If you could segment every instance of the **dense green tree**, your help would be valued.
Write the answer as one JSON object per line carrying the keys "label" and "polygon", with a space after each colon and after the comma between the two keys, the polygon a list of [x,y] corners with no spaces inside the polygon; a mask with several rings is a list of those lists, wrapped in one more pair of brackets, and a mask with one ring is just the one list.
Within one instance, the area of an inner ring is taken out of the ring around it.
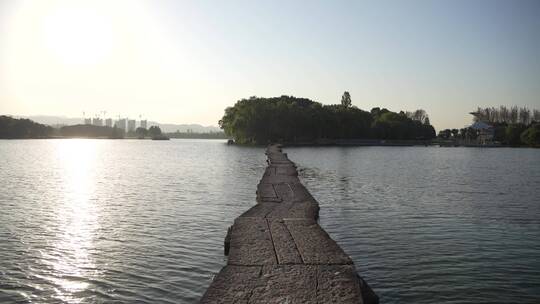
{"label": "dense green tree", "polygon": [[45,138],[51,135],[52,131],[53,131],[52,127],[37,123],[33,122],[32,120],[26,119],[16,119],[9,116],[5,116],[1,115],[0,118],[0,138],[4,139],[27,138]]}
{"label": "dense green tree", "polygon": [[451,130],[449,129],[443,129],[445,130],[440,130],[438,136],[438,137],[446,140],[450,139],[451,134]]}
{"label": "dense green tree", "polygon": [[270,98],[262,98],[252,97],[240,100],[232,107],[225,108],[225,113],[219,124],[226,134],[232,137],[239,143],[252,143],[265,144],[271,141],[290,142],[306,142],[321,139],[430,139],[435,137],[435,131],[432,126],[408,118],[404,113],[400,114],[383,109],[375,108],[368,112],[361,110],[354,106],[346,107],[342,105],[323,105],[308,99],[289,96],[282,96]]}
{"label": "dense green tree", "polygon": [[145,128],[139,127],[135,130],[135,134],[136,133],[138,138],[141,139],[145,138],[147,136],[148,132],[149,131]]}
{"label": "dense green tree", "polygon": [[150,135],[152,137],[160,136],[162,133],[162,132],[159,126],[151,126],[148,130],[148,135]]}
{"label": "dense green tree", "polygon": [[350,94],[348,91],[345,91],[342,96],[341,103],[342,106],[346,107],[350,107],[352,104],[352,102]]}
{"label": "dense green tree", "polygon": [[540,123],[537,123],[533,124],[523,132],[520,136],[521,141],[529,146],[540,147]]}
{"label": "dense green tree", "polygon": [[526,127],[524,124],[517,123],[515,124],[509,124],[506,129],[505,134],[505,142],[510,145],[520,145],[521,143],[521,137],[520,139],[521,134],[525,131]]}

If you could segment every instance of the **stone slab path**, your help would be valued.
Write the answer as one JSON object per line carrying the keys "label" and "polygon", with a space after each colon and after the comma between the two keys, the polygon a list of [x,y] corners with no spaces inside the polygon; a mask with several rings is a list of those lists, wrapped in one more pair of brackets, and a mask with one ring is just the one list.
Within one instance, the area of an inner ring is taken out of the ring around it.
{"label": "stone slab path", "polygon": [[271,145],[266,150],[268,166],[257,188],[257,204],[238,217],[228,232],[225,242],[225,253],[228,257],[227,265],[218,273],[199,303],[364,303],[369,304],[378,303],[378,298],[365,281],[358,276],[352,260],[326,232],[317,224],[319,206],[317,202],[300,182],[295,164],[290,161],[279,145]]}

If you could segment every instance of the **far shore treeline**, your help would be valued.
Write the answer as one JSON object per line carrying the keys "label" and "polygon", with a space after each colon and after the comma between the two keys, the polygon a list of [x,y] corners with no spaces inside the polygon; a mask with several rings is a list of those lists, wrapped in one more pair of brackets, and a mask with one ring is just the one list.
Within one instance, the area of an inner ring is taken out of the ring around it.
{"label": "far shore treeline", "polygon": [[[531,110],[525,107],[518,108],[517,106],[508,107],[501,106],[497,108],[493,107],[482,108],[478,106],[477,110],[471,113],[475,115],[474,120],[487,123],[493,127],[493,140],[507,146],[520,146],[524,145],[538,147],[540,146],[540,111],[536,109]],[[476,131],[470,127],[456,129],[445,129],[439,131],[438,137],[443,140],[454,140],[456,141],[476,139],[477,135]]]}
{"label": "far shore treeline", "polygon": [[368,139],[391,140],[430,140],[436,137],[435,131],[425,111],[419,110],[412,112],[392,112],[387,109],[375,108],[368,112],[351,105],[350,93],[344,92],[341,104],[331,105],[324,105],[309,99],[286,96],[268,98],[254,97],[240,100],[232,107],[227,108],[223,117],[219,122],[221,128],[238,143],[245,144],[265,144],[269,142],[298,143],[313,143],[326,139]]}
{"label": "far shore treeline", "polygon": [[37,123],[36,123],[29,119],[16,119],[9,116],[0,115],[0,138],[5,139],[17,139],[36,138],[48,138],[53,131],[52,127]]}
{"label": "far shore treeline", "polygon": [[112,139],[135,138],[141,139],[148,138],[175,138],[226,139],[224,132],[218,132],[200,133],[191,131],[183,132],[162,133],[161,129],[157,126],[152,126],[147,129],[138,127],[134,132],[126,132],[122,129],[114,127],[89,125],[81,124],[56,127],[56,128],[35,122],[29,119],[19,119],[6,116],[0,115],[0,139],[28,139],[51,138],[105,138]]}

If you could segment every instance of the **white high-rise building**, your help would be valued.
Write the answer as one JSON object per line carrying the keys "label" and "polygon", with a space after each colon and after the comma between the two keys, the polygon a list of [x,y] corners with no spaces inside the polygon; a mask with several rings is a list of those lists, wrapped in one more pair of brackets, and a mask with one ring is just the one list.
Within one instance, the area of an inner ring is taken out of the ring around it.
{"label": "white high-rise building", "polygon": [[92,125],[97,126],[103,126],[103,120],[100,118],[93,118],[92,123]]}
{"label": "white high-rise building", "polygon": [[121,129],[126,130],[126,119],[120,119],[116,121],[115,125],[116,127]]}
{"label": "white high-rise building", "polygon": [[128,120],[128,132],[134,132],[136,128],[136,120]]}
{"label": "white high-rise building", "polygon": [[84,124],[87,125],[91,125],[92,123],[92,119],[90,118],[85,118],[84,120]]}
{"label": "white high-rise building", "polygon": [[140,127],[146,129],[147,127],[147,120],[141,120],[140,123]]}
{"label": "white high-rise building", "polygon": [[113,119],[109,118],[105,120],[105,125],[108,127],[112,127],[113,125],[112,120]]}

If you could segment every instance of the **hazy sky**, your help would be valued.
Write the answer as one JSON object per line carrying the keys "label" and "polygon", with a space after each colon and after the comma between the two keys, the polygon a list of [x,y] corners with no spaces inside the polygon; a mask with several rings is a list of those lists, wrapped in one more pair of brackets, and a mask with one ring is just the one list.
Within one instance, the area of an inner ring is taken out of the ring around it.
{"label": "hazy sky", "polygon": [[0,0],[0,114],[25,115],[41,114],[79,116],[107,111],[107,116],[143,117],[162,122],[216,125],[226,107],[243,97],[291,95],[310,98],[325,104],[338,103],[344,90],[350,91],[354,106],[367,110],[379,105],[396,111],[424,108],[436,128],[461,127],[470,122],[468,112],[479,106],[517,105],[540,109],[540,0],[476,1],[226,1],[98,1],[94,0],[82,1],[22,1]]}

